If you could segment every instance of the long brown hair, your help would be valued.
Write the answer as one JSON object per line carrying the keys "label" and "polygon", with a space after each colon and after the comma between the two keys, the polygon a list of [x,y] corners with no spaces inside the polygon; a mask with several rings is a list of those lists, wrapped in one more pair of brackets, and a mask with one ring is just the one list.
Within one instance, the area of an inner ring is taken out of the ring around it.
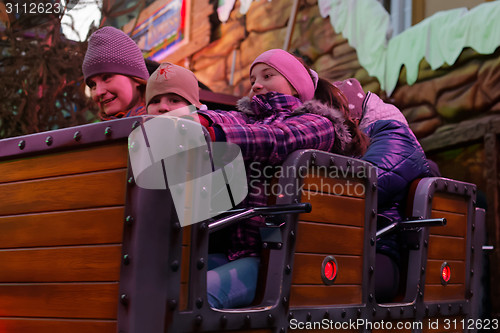
{"label": "long brown hair", "polygon": [[[315,99],[332,108],[339,110],[344,116],[344,121],[353,140],[347,145],[345,152],[348,155],[356,157],[360,157],[364,155],[370,142],[368,136],[359,129],[359,120],[352,118],[349,111],[347,99],[340,89],[333,85],[327,80],[322,78],[318,78],[317,86],[315,92],[314,99]],[[307,70],[311,73],[310,68],[302,58],[298,57],[297,58]]]}

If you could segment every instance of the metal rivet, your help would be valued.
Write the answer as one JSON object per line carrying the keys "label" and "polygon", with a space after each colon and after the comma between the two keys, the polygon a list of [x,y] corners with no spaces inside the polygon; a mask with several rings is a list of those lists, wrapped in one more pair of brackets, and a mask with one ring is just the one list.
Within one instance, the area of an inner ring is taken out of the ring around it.
{"label": "metal rivet", "polygon": [[245,327],[246,326],[250,326],[251,322],[251,318],[250,315],[246,315],[244,318]]}
{"label": "metal rivet", "polygon": [[172,227],[174,231],[179,232],[181,229],[181,224],[178,222],[176,222],[172,224]]}
{"label": "metal rivet", "polygon": [[372,209],[371,214],[372,217],[375,217],[376,215],[376,210],[374,209]]}
{"label": "metal rivet", "polygon": [[387,308],[387,314],[390,315],[391,311],[391,309],[389,308]]}
{"label": "metal rivet", "polygon": [[377,311],[375,308],[372,310],[372,315],[375,316]]}
{"label": "metal rivet", "polygon": [[129,177],[127,181],[129,185],[133,185],[134,183],[134,179],[131,175],[131,177]]}
{"label": "metal rivet", "polygon": [[441,309],[441,305],[439,303],[437,306],[437,310],[439,313]]}
{"label": "metal rivet", "polygon": [[427,249],[428,245],[428,240],[424,240],[424,245]]}
{"label": "metal rivet", "polygon": [[369,294],[369,299],[370,303],[372,300],[373,302],[374,296],[373,294]]}
{"label": "metal rivet", "polygon": [[375,267],[371,266],[369,268],[369,273],[372,274],[373,274],[374,270],[374,268]]}
{"label": "metal rivet", "polygon": [[281,328],[280,331],[280,333],[285,333],[285,328]]}
{"label": "metal rivet", "polygon": [[111,127],[107,126],[109,127],[106,127],[104,132],[105,136],[110,136],[112,132],[112,131]]}
{"label": "metal rivet", "polygon": [[202,270],[205,265],[205,263],[204,258],[200,258],[197,262],[197,269]]}
{"label": "metal rivet", "polygon": [[196,302],[196,307],[200,309],[201,308],[202,308],[204,301],[203,303],[203,298],[199,297],[198,299],[197,297],[195,304]]}
{"label": "metal rivet", "polygon": [[175,309],[177,305],[177,301],[175,299],[171,299],[169,300],[168,301],[168,306],[171,311],[175,310]]}
{"label": "metal rivet", "polygon": [[268,247],[268,243],[267,242],[263,242],[262,244],[262,248],[265,249],[269,248]]}
{"label": "metal rivet", "polygon": [[448,308],[451,312],[452,306],[452,304],[448,304]]}
{"label": "metal rivet", "polygon": [[227,324],[228,319],[227,318],[225,315],[221,316],[220,321],[220,323],[221,327],[225,327]]}
{"label": "metal rivet", "polygon": [[294,318],[294,316],[293,312],[289,312],[288,317],[289,321]]}
{"label": "metal rivet", "polygon": [[18,145],[19,149],[23,150],[24,149],[26,144],[25,140],[20,140],[18,143]]}
{"label": "metal rivet", "polygon": [[134,220],[135,219],[131,216],[129,215],[125,218],[125,222],[129,225],[133,224]]}
{"label": "metal rivet", "polygon": [[48,136],[45,140],[45,144],[46,142],[47,146],[51,146],[53,142],[53,138],[50,136]]}
{"label": "metal rivet", "polygon": [[282,243],[277,243],[276,246],[277,249],[281,249],[283,245]]}
{"label": "metal rivet", "polygon": [[371,191],[376,191],[377,187],[377,184],[376,183],[372,183],[371,189],[373,190]]}
{"label": "metal rivet", "polygon": [[174,260],[170,265],[172,271],[175,272],[179,269],[180,265],[178,260]]}
{"label": "metal rivet", "polygon": [[123,257],[123,261],[124,265],[128,265],[130,262],[130,258],[128,254],[125,254]]}
{"label": "metal rivet", "polygon": [[373,246],[375,245],[375,239],[372,237],[370,240],[370,245]]}
{"label": "metal rivet", "polygon": [[342,318],[345,318],[346,316],[346,311],[344,310],[342,310],[341,315]]}
{"label": "metal rivet", "polygon": [[291,267],[290,265],[286,265],[285,268],[285,272],[287,275],[291,273]]}
{"label": "metal rivet", "polygon": [[329,319],[330,315],[329,316],[329,311],[325,311],[324,315],[323,316],[324,319]]}
{"label": "metal rivet", "polygon": [[421,270],[421,274],[424,274],[425,272],[425,267],[422,267]]}
{"label": "metal rivet", "polygon": [[128,303],[128,298],[127,294],[121,294],[120,297],[120,302],[125,305],[129,304]]}
{"label": "metal rivet", "polygon": [[194,322],[196,326],[200,326],[202,324],[203,318],[201,315],[197,315],[195,318]]}
{"label": "metal rivet", "polygon": [[267,319],[269,325],[270,325],[274,324],[274,320],[275,321],[273,316],[272,314],[268,314]]}
{"label": "metal rivet", "polygon": [[402,307],[400,307],[400,314],[404,314],[405,309]]}
{"label": "metal rivet", "polygon": [[472,269],[471,268],[470,273],[471,276],[474,275],[474,270]]}
{"label": "metal rivet", "polygon": [[199,228],[201,232],[205,232],[208,228],[207,223],[203,222],[204,223],[200,223]]}
{"label": "metal rivet", "polygon": [[135,121],[132,125],[132,130],[136,128],[140,125],[140,122],[139,121]]}
{"label": "metal rivet", "polygon": [[82,135],[80,131],[76,131],[73,136],[73,139],[78,142],[81,139]]}
{"label": "metal rivet", "polygon": [[312,319],[312,314],[309,312],[308,311],[306,318],[306,319],[309,323]]}
{"label": "metal rivet", "polygon": [[288,298],[287,297],[283,297],[282,300],[282,304],[285,305],[288,303]]}
{"label": "metal rivet", "polygon": [[358,308],[357,311],[357,316],[360,317],[362,312],[360,308]]}

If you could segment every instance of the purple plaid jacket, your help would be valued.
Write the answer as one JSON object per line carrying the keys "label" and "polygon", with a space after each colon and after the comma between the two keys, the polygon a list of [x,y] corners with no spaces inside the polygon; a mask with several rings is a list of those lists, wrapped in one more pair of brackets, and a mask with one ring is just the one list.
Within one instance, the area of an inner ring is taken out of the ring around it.
{"label": "purple plaid jacket", "polygon": [[[223,133],[227,142],[231,142],[239,145],[245,162],[249,187],[249,194],[243,205],[248,206],[262,206],[267,204],[269,189],[270,174],[269,170],[274,166],[281,164],[289,154],[296,150],[309,148],[327,151],[332,151],[338,140],[350,141],[350,137],[343,123],[343,116],[337,111],[330,109],[335,115],[335,122],[323,115],[315,114],[314,108],[307,104],[303,105],[301,101],[293,96],[271,92],[264,95],[258,95],[250,99],[246,97],[238,102],[238,111],[199,111],[200,115],[205,116],[216,132]],[[258,227],[264,222],[260,219],[252,219],[237,224],[232,232],[232,247],[229,251],[228,259],[233,260],[241,257],[257,255],[260,244],[260,240]],[[321,104],[321,109],[328,108]]]}

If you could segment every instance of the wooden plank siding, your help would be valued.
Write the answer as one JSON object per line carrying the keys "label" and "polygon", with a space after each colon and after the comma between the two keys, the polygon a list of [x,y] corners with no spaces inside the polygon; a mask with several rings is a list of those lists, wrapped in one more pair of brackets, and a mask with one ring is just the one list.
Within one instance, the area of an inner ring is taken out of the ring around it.
{"label": "wooden plank siding", "polygon": [[19,159],[3,160],[0,165],[0,332],[38,333],[51,332],[116,332],[119,282],[128,156],[126,141],[104,145],[51,153]]}
{"label": "wooden plank siding", "polygon": [[[323,177],[313,172],[304,179],[304,190],[302,194],[302,201],[311,203],[313,208],[311,213],[299,215],[295,253],[290,300],[290,306],[317,306],[337,304],[362,304],[363,245],[364,239],[365,208],[364,191],[353,191],[353,186],[357,184],[364,187],[363,183],[359,180],[353,179],[342,179]],[[333,285],[325,285],[321,277],[322,261],[328,256],[334,256],[337,261],[338,267],[337,277]]]}
{"label": "wooden plank siding", "polygon": [[[434,218],[445,217],[447,220],[447,225],[443,227],[431,227],[429,233],[429,239],[424,299],[424,301],[434,301],[444,299],[461,300],[465,298],[465,288],[467,244],[467,213],[468,206],[466,197],[437,192],[434,196],[432,204],[431,217]],[[449,282],[445,285],[441,284],[441,267],[444,262],[448,263],[451,271],[451,277]]]}

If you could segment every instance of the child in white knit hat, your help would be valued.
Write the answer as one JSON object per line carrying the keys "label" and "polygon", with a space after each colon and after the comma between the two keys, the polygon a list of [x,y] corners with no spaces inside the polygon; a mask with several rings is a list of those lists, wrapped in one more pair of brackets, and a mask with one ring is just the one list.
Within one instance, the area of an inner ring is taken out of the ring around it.
{"label": "child in white knit hat", "polygon": [[95,31],[89,38],[87,50],[82,67],[86,84],[90,87],[92,98],[99,107],[99,114],[102,120],[108,120],[145,114],[144,96],[145,88],[149,75],[142,52],[132,39],[122,31],[113,27],[108,26]]}
{"label": "child in white knit hat", "polygon": [[167,112],[171,115],[180,116],[185,115],[204,107],[199,100],[199,91],[198,80],[192,72],[186,68],[169,63],[162,63],[150,77],[147,84],[146,91],[146,103],[147,113],[153,115],[163,114]]}

